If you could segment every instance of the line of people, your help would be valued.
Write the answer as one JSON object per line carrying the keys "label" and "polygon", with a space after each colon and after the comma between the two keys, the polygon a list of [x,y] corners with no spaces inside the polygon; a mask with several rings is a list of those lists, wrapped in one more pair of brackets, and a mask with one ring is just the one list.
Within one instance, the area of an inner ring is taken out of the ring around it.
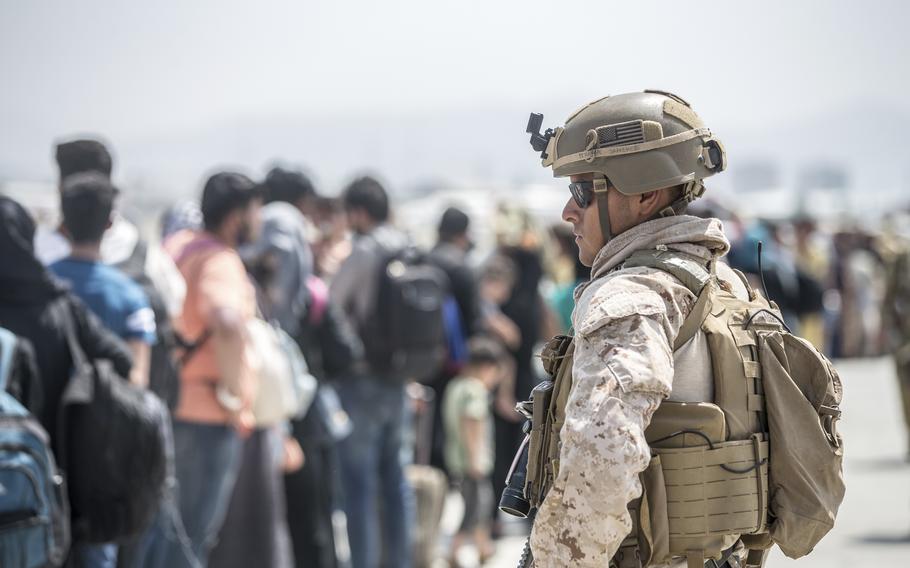
{"label": "line of people", "polygon": [[[148,239],[118,210],[119,190],[112,182],[113,160],[107,147],[94,139],[59,143],[55,156],[59,170],[60,224],[38,227],[22,205],[0,196],[0,325],[20,338],[1,384],[39,421],[62,468],[81,459],[80,444],[67,435],[72,417],[64,411],[78,363],[71,340],[89,361],[107,361],[113,373],[138,391],[154,393],[166,406],[173,431],[161,432],[168,472],[142,532],[85,539],[84,519],[73,517],[70,566],[420,566],[438,553],[440,511],[450,482],[461,489],[466,514],[448,550],[451,563],[458,565],[458,548],[471,539],[483,560],[490,556],[497,533],[496,499],[523,433],[514,402],[525,397],[541,376],[534,354],[541,340],[570,327],[574,288],[590,276],[578,261],[573,236],[555,227],[551,236],[540,233],[528,213],[504,206],[497,214],[496,247],[478,263],[468,214],[452,206],[441,215],[436,246],[420,251],[400,229],[385,188],[373,177],[356,178],[337,199],[321,196],[303,172],[275,167],[260,182],[238,172],[217,172],[205,182],[199,199],[174,204],[162,217],[160,239]],[[893,335],[902,394],[909,392],[900,322],[906,300],[906,239],[839,232],[827,239],[805,218],[792,223],[748,223],[729,213],[725,224],[734,246],[729,260],[779,303],[788,322],[833,354],[880,353]],[[311,384],[299,381],[276,391],[274,376],[313,377]],[[268,403],[268,392],[290,392],[295,404]],[[71,494],[86,494],[82,479],[69,479]],[[765,242],[763,272],[758,267],[757,241]],[[9,525],[26,531],[18,512]]]}
{"label": "line of people", "polygon": [[[473,247],[467,214],[452,207],[440,219],[438,244],[430,251],[419,250],[394,225],[387,190],[372,176],[355,179],[338,199],[322,198],[302,172],[275,167],[260,183],[238,172],[217,172],[206,181],[199,199],[170,207],[161,220],[161,242],[149,241],[118,210],[119,189],[112,183],[113,159],[105,144],[84,138],[57,145],[61,220],[58,227],[38,227],[19,203],[4,197],[0,273],[0,325],[22,339],[27,351],[6,389],[39,419],[64,470],[80,458],[61,407],[78,358],[64,330],[75,327],[80,350],[92,362],[105,360],[131,389],[157,395],[171,416],[161,435],[163,455],[146,457],[150,472],[166,461],[166,474],[143,531],[104,538],[76,528],[89,522],[75,515],[68,565],[93,567],[234,566],[405,566],[427,564],[436,553],[438,530],[418,531],[417,526],[437,525],[448,485],[443,477],[421,476],[419,468],[446,471],[461,487],[466,506],[464,523],[453,541],[453,563],[464,540],[473,538],[482,558],[490,557],[495,501],[521,430],[513,404],[537,381],[532,355],[548,312],[537,290],[543,271],[539,248],[527,231],[512,230],[478,273],[468,258]],[[274,396],[276,376],[292,375],[302,403],[287,408]],[[295,361],[294,348],[307,368],[275,367],[274,359]],[[418,440],[415,424],[429,417],[429,437]],[[412,388],[417,381],[428,395],[422,407]],[[277,330],[294,345],[290,352],[275,339]],[[309,387],[298,376],[315,377]]]}

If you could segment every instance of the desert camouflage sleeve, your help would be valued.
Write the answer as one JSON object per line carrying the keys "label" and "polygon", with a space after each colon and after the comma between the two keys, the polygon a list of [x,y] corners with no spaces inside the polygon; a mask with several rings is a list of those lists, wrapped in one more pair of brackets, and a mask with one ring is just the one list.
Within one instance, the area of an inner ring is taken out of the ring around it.
{"label": "desert camouflage sleeve", "polygon": [[567,402],[566,421],[562,430],[559,474],[537,515],[531,538],[535,567],[577,566],[605,567],[632,528],[626,505],[642,493],[638,475],[650,462],[650,451],[643,433],[659,403],[670,393],[673,373],[672,342],[692,302],[688,291],[662,276],[629,275],[610,279],[609,285],[593,292],[592,298],[579,300],[572,390]]}

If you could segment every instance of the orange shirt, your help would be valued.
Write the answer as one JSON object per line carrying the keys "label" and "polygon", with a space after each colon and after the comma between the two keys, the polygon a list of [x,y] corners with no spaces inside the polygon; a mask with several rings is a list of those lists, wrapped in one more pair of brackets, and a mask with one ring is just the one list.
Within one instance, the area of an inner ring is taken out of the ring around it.
{"label": "orange shirt", "polygon": [[[164,244],[165,249],[174,259],[186,282],[187,291],[182,313],[175,320],[175,328],[189,342],[197,341],[211,326],[211,316],[218,309],[231,309],[246,319],[254,319],[256,311],[255,292],[237,252],[206,232],[181,231],[170,237]],[[215,388],[220,379],[213,343],[210,338],[192,357],[182,369],[180,400],[174,416],[184,421],[211,423],[228,423],[230,414],[216,399]],[[245,361],[241,381],[254,381],[254,375],[249,363]]]}

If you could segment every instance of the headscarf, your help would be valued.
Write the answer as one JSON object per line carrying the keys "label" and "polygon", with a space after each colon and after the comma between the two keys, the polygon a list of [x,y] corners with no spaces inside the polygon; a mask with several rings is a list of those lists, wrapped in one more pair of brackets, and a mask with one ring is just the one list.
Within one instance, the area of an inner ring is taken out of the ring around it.
{"label": "headscarf", "polygon": [[161,239],[165,240],[173,234],[185,229],[196,231],[202,229],[203,225],[203,220],[201,211],[196,201],[181,201],[169,208],[163,215],[161,221]]}
{"label": "headscarf", "polygon": [[276,319],[284,331],[293,337],[299,332],[301,320],[306,314],[308,300],[307,279],[313,274],[313,259],[310,245],[307,239],[307,221],[300,211],[294,206],[285,202],[272,202],[261,209],[262,228],[260,236],[255,242],[242,248],[241,254],[265,292],[267,317]]}
{"label": "headscarf", "polygon": [[0,302],[34,303],[51,299],[65,293],[65,288],[54,278],[34,255],[33,241],[36,228],[35,223],[24,208],[11,198],[0,196]]}

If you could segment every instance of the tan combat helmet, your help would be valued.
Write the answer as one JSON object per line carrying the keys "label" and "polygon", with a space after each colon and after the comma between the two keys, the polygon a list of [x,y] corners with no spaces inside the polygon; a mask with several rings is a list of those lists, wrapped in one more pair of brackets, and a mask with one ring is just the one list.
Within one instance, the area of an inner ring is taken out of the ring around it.
{"label": "tan combat helmet", "polygon": [[571,115],[563,126],[540,135],[541,114],[532,114],[527,127],[533,148],[541,153],[543,167],[552,167],[555,178],[585,173],[600,173],[604,178],[594,177],[594,192],[599,204],[602,231],[606,240],[612,238],[606,204],[608,182],[622,194],[635,195],[654,190],[684,185],[683,197],[660,214],[671,214],[704,193],[703,179],[724,170],[727,164],[723,145],[715,138],[686,101],[667,91],[647,90],[641,93],[630,93],[605,97],[588,104]]}

